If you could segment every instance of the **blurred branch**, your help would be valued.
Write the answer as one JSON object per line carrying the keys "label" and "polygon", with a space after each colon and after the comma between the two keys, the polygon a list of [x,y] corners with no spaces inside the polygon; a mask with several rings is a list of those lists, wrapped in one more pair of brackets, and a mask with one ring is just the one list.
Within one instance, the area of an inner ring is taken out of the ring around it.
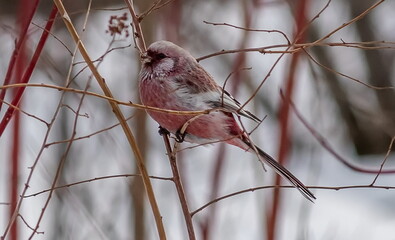
{"label": "blurred branch", "polygon": [[[24,83],[28,82],[30,78],[43,49],[47,38],[49,34],[48,33],[52,27],[54,22],[54,19],[57,13],[57,9],[54,5],[48,19],[45,29],[48,30],[43,32],[37,45],[36,49],[27,69],[25,71],[20,82]],[[26,88],[22,87],[16,93],[0,124],[0,138],[7,125],[12,117],[15,110],[14,106],[18,106],[21,98],[25,89]],[[4,232],[0,239],[4,240],[5,239],[11,227],[15,222],[20,210],[22,202],[22,198],[19,198],[18,202],[17,202],[10,219]],[[26,193],[29,184],[25,184],[25,186],[23,190],[22,195]],[[31,177],[34,168],[32,168],[31,173],[28,178],[28,182]],[[36,5],[38,4],[38,0],[35,4]],[[35,9],[38,6],[34,6]],[[31,18],[28,24],[30,24]]]}
{"label": "blurred branch", "polygon": [[[288,100],[292,99],[296,86],[296,75],[297,67],[300,61],[300,52],[297,52],[291,56],[290,62],[287,68],[287,73],[284,79],[285,91],[284,95],[285,101],[280,103],[279,112],[279,127],[278,158],[277,160],[283,167],[288,159],[290,150],[292,147],[292,143],[291,136],[292,134],[290,118],[290,105]],[[293,11],[295,12],[294,17],[295,26],[294,33],[295,34],[293,43],[302,43],[305,41],[306,37],[305,27],[307,23],[307,10],[309,7],[311,2],[307,0],[302,0],[297,2]],[[280,189],[274,188],[271,206],[267,214],[267,239],[272,240],[276,239],[276,235],[278,223],[278,217],[281,206],[281,199],[282,195]],[[276,174],[275,177],[275,185],[281,185],[282,179],[280,175]]]}
{"label": "blurred branch", "polygon": [[[365,67],[367,74],[368,82],[373,85],[386,86],[394,86],[392,71],[393,62],[394,62],[393,54],[389,54],[383,51],[362,51],[363,57],[365,61]],[[381,110],[379,114],[386,121],[384,127],[390,129],[395,121],[395,108],[394,104],[395,100],[395,91],[387,91],[383,92],[374,92],[378,101],[378,108]],[[362,41],[368,41],[375,38],[381,34],[377,32],[376,19],[371,15],[369,15],[355,23],[357,33]],[[395,134],[395,130],[391,129],[388,134],[379,127],[376,126],[378,138],[376,143],[372,149],[366,154],[373,153],[383,153],[386,151],[385,146],[391,141],[391,137]],[[369,5],[369,2],[361,2],[353,0],[348,2],[350,5],[348,9],[352,15],[357,14]]]}
{"label": "blurred branch", "polygon": [[[66,146],[64,150],[63,154],[61,154],[60,161],[58,162],[54,177],[53,177],[50,190],[45,201],[44,205],[41,209],[41,211],[33,231],[28,239],[33,239],[34,235],[38,233],[38,229],[51,200],[54,193],[54,189],[58,183],[58,182],[62,175],[64,167],[72,146],[74,142],[72,141],[68,141]],[[74,115],[75,115],[72,127],[71,128],[71,137],[72,139],[76,136],[77,132],[77,127],[80,116],[81,117],[80,113],[82,105],[87,94],[82,94],[77,107],[76,111],[73,111]],[[87,22],[90,11],[89,9],[91,5],[91,0],[90,0],[88,4],[88,9],[82,26],[83,32],[86,27]],[[89,89],[92,78],[92,74],[86,82],[84,90],[85,93]],[[58,109],[64,106],[62,97],[60,102],[59,100]],[[70,75],[73,64],[70,64],[69,73]],[[96,67],[97,69],[101,63],[100,61]],[[77,46],[74,51],[77,52]],[[44,145],[41,147],[43,148],[46,146]],[[56,9],[55,5],[53,9]],[[109,46],[110,47],[112,42],[111,42]]]}
{"label": "blurred branch", "polygon": [[362,81],[347,75],[339,72],[334,69],[327,66],[319,62],[310,54],[305,50],[304,51],[304,52],[308,57],[310,59],[316,64],[322,68],[333,73],[341,76],[356,82],[365,86],[372,89],[377,90],[390,90],[394,88],[390,86],[386,87],[373,86],[363,82]]}
{"label": "blurred branch", "polygon": [[323,37],[313,42],[313,44],[321,42],[329,38],[335,33],[344,28],[350,25],[359,20],[365,16],[375,8],[385,1],[386,0],[380,0],[375,4],[371,6],[360,14],[349,21],[345,23],[344,23],[340,26],[329,33]]}
{"label": "blurred branch", "polygon": [[[243,27],[239,27],[231,24],[223,23],[214,23],[203,21],[204,23],[213,25],[214,26],[222,26],[231,27],[243,31],[240,39],[237,44],[239,49],[245,48],[251,38],[251,32],[263,32],[270,33],[274,32],[279,33],[286,39],[288,38],[283,32],[275,30],[265,30],[261,31],[256,29],[252,29],[253,21],[256,18],[257,14],[261,9],[256,7],[254,1],[247,1],[240,1],[239,8],[241,7]],[[222,87],[225,91],[222,91],[221,101],[223,102],[224,96],[226,90],[227,84],[230,85],[228,89],[235,98],[239,92],[241,85],[245,83],[249,78],[247,70],[252,68],[245,68],[247,55],[245,52],[240,52],[232,59],[231,68],[232,72],[227,77],[224,82]],[[211,191],[209,196],[209,200],[218,197],[223,181],[223,173],[225,165],[226,145],[221,143],[216,156],[211,175]],[[218,210],[214,205],[205,216],[204,220],[200,223],[202,240],[207,240],[212,239],[216,228],[216,218]],[[244,127],[240,120],[241,126],[246,133]],[[230,84],[227,83],[231,79]],[[242,108],[238,109],[242,111]],[[287,41],[288,45],[289,41]]]}
{"label": "blurred branch", "polygon": [[[32,58],[26,70],[24,71],[23,76],[20,82],[25,83],[29,82],[30,78],[37,63],[49,34],[48,33],[52,27],[54,22],[54,19],[57,13],[57,9],[54,7],[51,12],[49,16],[48,21],[45,27],[47,31],[43,31]],[[5,129],[12,118],[15,108],[9,107],[5,113],[0,123],[0,137],[1,137]],[[11,104],[14,106],[18,106],[24,92],[25,88],[21,87],[17,92],[13,98]],[[11,64],[15,63],[12,57]],[[10,64],[9,69],[14,67]],[[15,51],[20,51],[20,48]],[[7,71],[12,72],[12,69]],[[4,85],[8,83],[5,82]],[[29,22],[28,26],[31,23]],[[1,106],[2,101],[0,105]]]}
{"label": "blurred branch", "polygon": [[[44,146],[48,138],[52,128],[59,113],[61,107],[61,103],[63,100],[65,93],[64,91],[61,95],[59,103],[53,115],[51,120],[47,126],[47,130],[44,136],[43,142],[39,151],[32,165],[29,167],[30,171],[24,185],[24,187],[20,196],[16,207],[13,213],[13,215],[9,222],[6,230],[4,234],[0,239],[4,240],[10,225],[14,222],[19,214],[19,211],[27,191],[30,186],[31,180],[39,160],[41,157],[44,151]],[[70,75],[71,71],[71,67],[70,65],[69,72],[67,78],[68,79]],[[75,56],[75,51],[72,56],[72,60],[73,60]]]}
{"label": "blurred branch", "polygon": [[[27,32],[34,15],[35,12],[38,6],[39,0],[34,0],[29,4],[31,4],[28,9],[30,10],[27,14],[23,19],[27,21],[22,23],[21,31],[15,47],[12,53],[11,58],[9,62],[8,67],[5,78],[3,84],[4,85],[6,85],[10,83],[14,67],[18,56],[22,46],[26,39]],[[0,100],[4,100],[5,94],[6,94],[6,90],[2,90],[0,93]],[[2,102],[0,102],[0,111],[2,107]],[[50,21],[54,21],[51,18]]]}
{"label": "blurred branch", "polygon": [[[346,166],[353,170],[359,172],[375,174],[393,174],[395,173],[395,169],[389,170],[382,170],[382,166],[379,170],[364,169],[355,165],[351,163],[345,159],[333,149],[323,136],[318,133],[302,116],[298,110],[295,106],[292,100],[289,99],[289,103],[296,116],[300,121],[320,144],[323,147],[329,152],[337,159]],[[280,93],[282,97],[283,98],[284,98],[282,92]],[[390,147],[392,147],[392,143],[391,142]]]}
{"label": "blurred branch", "polygon": [[[133,151],[136,157],[138,167],[142,176],[147,195],[155,218],[158,233],[161,239],[166,239],[164,227],[162,221],[161,215],[157,204],[152,186],[140,152],[135,139],[119,107],[115,102],[109,101],[114,113],[120,122],[124,132]],[[57,7],[70,34],[77,45],[81,54],[95,77],[98,83],[107,97],[113,98],[112,94],[110,90],[101,76],[95,67],[89,56],[87,52],[64,7],[60,0],[54,0]],[[144,42],[141,35],[140,38],[143,44]],[[132,17],[135,18],[135,15],[133,11]],[[133,10],[133,6],[131,4],[131,10]]]}

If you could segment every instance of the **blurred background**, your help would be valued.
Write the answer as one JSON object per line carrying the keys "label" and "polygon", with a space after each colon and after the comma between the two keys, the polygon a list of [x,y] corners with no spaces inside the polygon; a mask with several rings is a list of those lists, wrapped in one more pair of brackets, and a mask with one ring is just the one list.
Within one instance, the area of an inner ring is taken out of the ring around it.
{"label": "blurred background", "polygon": [[[199,61],[214,79],[242,103],[264,121],[258,127],[248,120],[241,120],[256,144],[279,160],[316,194],[317,199],[313,204],[302,197],[297,190],[290,188],[275,191],[271,188],[250,191],[221,200],[196,213],[192,218],[197,239],[394,239],[395,209],[393,202],[395,197],[395,158],[391,151],[391,141],[395,135],[395,118],[394,63],[395,1],[384,1],[350,24],[314,45],[294,53],[287,52],[289,43],[311,43],[324,37],[370,8],[379,1],[273,0],[210,1],[175,0],[162,2],[141,23],[147,44],[163,39],[175,42],[189,51],[197,58],[224,50],[264,48],[270,52],[242,51],[205,58]],[[97,97],[40,86],[26,88],[17,109],[6,126],[10,104],[16,99],[20,88],[1,89],[0,98],[0,234],[7,239],[158,239],[154,218],[140,177],[130,175],[138,173],[135,157],[107,101]],[[29,83],[73,88],[103,94],[74,44],[61,18],[57,14],[46,43],[39,42],[54,6],[50,0],[0,0],[0,84],[7,85],[23,81],[29,72],[32,56],[42,46],[37,64],[33,68]],[[127,102],[139,103],[138,87],[139,55],[134,45],[130,14],[123,0],[65,1],[64,5],[84,44],[116,99]],[[197,147],[183,142],[177,160],[191,213],[212,200],[228,194],[256,187],[289,184],[278,180],[271,169],[264,171],[254,155],[220,143]],[[158,136],[158,125],[142,110],[122,105],[122,110],[135,136],[144,158],[149,175],[167,178],[172,176],[162,137]],[[151,179],[168,239],[189,239],[174,183],[165,179]],[[139,0],[134,2],[137,12],[142,13],[151,7],[155,1]],[[301,119],[282,99],[280,90],[293,101]],[[15,223],[8,229],[11,216],[19,200],[21,204]],[[22,202],[19,198],[27,183],[28,187]],[[227,23],[238,27],[215,25],[209,23]],[[52,185],[64,187],[48,192]]]}

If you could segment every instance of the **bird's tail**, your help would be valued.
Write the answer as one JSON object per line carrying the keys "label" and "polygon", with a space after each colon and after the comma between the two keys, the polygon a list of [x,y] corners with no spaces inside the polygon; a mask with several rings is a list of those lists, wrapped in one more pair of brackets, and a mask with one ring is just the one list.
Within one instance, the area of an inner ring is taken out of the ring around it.
{"label": "bird's tail", "polygon": [[255,145],[254,145],[247,139],[243,139],[243,141],[252,151],[256,151],[253,149],[256,149],[259,154],[262,158],[262,160],[266,163],[278,173],[278,174],[286,179],[300,191],[302,195],[310,201],[312,202],[316,198],[310,190],[306,188],[306,186],[297,178],[289,171],[275,160],[268,154]]}

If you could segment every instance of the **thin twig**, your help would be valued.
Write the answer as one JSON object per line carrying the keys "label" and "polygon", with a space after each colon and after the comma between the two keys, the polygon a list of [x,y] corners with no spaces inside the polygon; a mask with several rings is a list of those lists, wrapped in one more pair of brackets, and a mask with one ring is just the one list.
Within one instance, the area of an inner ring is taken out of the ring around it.
{"label": "thin twig", "polygon": [[24,114],[29,117],[33,118],[43,123],[47,126],[49,125],[49,123],[42,119],[34,115],[29,113],[14,105],[12,105],[12,104],[0,99],[0,102],[2,102],[8,106],[13,108],[18,111]]}
{"label": "thin twig", "polygon": [[279,30],[268,30],[256,29],[241,27],[232,24],[226,23],[218,23],[206,21],[202,21],[206,24],[210,24],[214,26],[227,26],[231,27],[245,31],[259,32],[270,33],[278,33],[282,35],[285,39],[286,40],[288,45],[292,44],[291,43],[289,39],[285,33]]}
{"label": "thin twig", "polygon": [[42,27],[33,22],[32,21],[32,25],[33,25],[39,28],[44,31],[47,31],[48,33],[49,34],[61,44],[62,44],[65,48],[70,54],[71,57],[73,53],[72,52],[63,41],[56,36],[56,35]]}
{"label": "thin twig", "polygon": [[[67,143],[71,141],[76,141],[92,137],[93,136],[94,136],[112,129],[120,125],[120,123],[116,123],[118,124],[112,124],[114,125],[102,129],[97,131],[90,134],[79,137],[72,138],[64,140],[58,141],[53,142],[45,144],[45,148],[51,147],[49,146],[57,144]],[[127,121],[128,121],[135,116],[134,115],[124,119]]]}
{"label": "thin twig", "polygon": [[[223,49],[223,50],[216,52],[197,58],[195,59],[199,62],[206,59],[216,56],[227,54],[231,54],[243,52],[258,52],[264,54],[276,54],[287,53],[292,54],[300,51],[306,49],[313,47],[321,47],[325,46],[336,47],[344,47],[364,49],[368,50],[387,49],[395,49],[395,47],[390,46],[395,44],[394,42],[379,41],[359,42],[347,42],[341,41],[343,42],[312,42],[308,43],[288,44],[279,44],[262,47],[234,49],[228,50]],[[271,49],[275,49],[277,48],[289,48],[286,50],[269,50]],[[375,44],[382,44],[385,46],[364,46],[367,45],[373,45]]]}
{"label": "thin twig", "polygon": [[44,234],[44,232],[39,231],[35,231],[35,229],[31,227],[23,217],[21,214],[18,214],[18,218],[19,216],[23,222],[24,222],[27,227],[33,231],[34,231],[38,234]]}
{"label": "thin twig", "polygon": [[[56,186],[60,177],[66,160],[69,153],[74,142],[68,142],[64,152],[62,155],[60,160],[56,169],[55,175],[53,178],[50,190],[45,201],[44,205],[41,210],[40,214],[33,231],[28,240],[32,239],[37,232],[41,222],[52,198],[53,193]],[[87,95],[82,93],[76,112],[75,110],[75,116],[72,127],[71,131],[71,138],[74,138],[77,133],[76,129],[77,129],[78,122],[80,118],[80,113],[83,101]],[[88,19],[89,13],[89,9],[91,5],[91,0],[90,0],[88,6],[88,10],[82,28],[85,29]],[[86,83],[84,91],[86,92],[89,89],[92,78],[91,75]],[[60,107],[64,106],[63,101],[62,101],[60,106]],[[72,67],[72,65],[69,66]]]}
{"label": "thin twig", "polygon": [[[246,189],[228,194],[217,198],[210,201],[190,213],[192,217],[199,212],[213,204],[228,198],[242,194],[259,190],[268,189],[280,188],[283,189],[292,189],[295,187],[293,186],[275,186],[271,185],[273,186],[263,186]],[[376,185],[372,185],[368,184],[370,185],[357,185],[339,186],[335,187],[331,186],[305,186],[309,189],[333,190],[336,191],[350,189],[359,189],[363,188],[370,189],[378,189],[395,190],[395,186]]]}
{"label": "thin twig", "polygon": [[346,23],[343,24],[332,31],[323,37],[317,40],[312,43],[313,45],[317,43],[323,42],[325,40],[329,38],[334,34],[340,30],[348,26],[362,18],[379,5],[385,1],[386,0],[381,0],[379,1],[367,9],[359,15],[352,19]]}
{"label": "thin twig", "polygon": [[328,8],[332,0],[328,0],[328,1],[320,11],[300,30],[298,34],[295,38],[296,41],[294,42],[298,42],[297,41],[300,37],[304,35],[305,31],[310,27],[315,20],[319,18],[322,13]]}
{"label": "thin twig", "polygon": [[[54,19],[57,13],[56,8],[53,8],[51,12],[47,23],[45,27],[48,31],[43,31],[36,48],[34,53],[28,66],[24,72],[21,80],[20,81],[21,83],[25,83],[29,82],[31,76],[40,56],[45,44],[47,39],[49,35],[48,33],[52,27],[54,22]],[[12,118],[13,114],[14,114],[15,108],[9,107],[5,113],[0,123],[0,137],[1,137],[5,129]],[[25,88],[20,88],[16,93],[11,103],[14,106],[18,106],[20,102],[24,92]]]}
{"label": "thin twig", "polygon": [[[32,57],[31,63],[28,68],[24,73],[23,79],[25,83],[29,80],[30,76],[41,53],[41,51],[45,44],[46,40],[48,36],[48,32],[44,31],[41,36],[38,45],[34,54],[34,60]],[[20,210],[23,201],[23,197],[20,197],[13,212],[5,230],[3,234],[0,239],[5,240],[6,237],[11,227],[16,220]],[[37,157],[34,162],[23,188],[21,196],[25,195],[29,187],[29,183],[32,178],[35,167],[37,164],[40,156],[43,151],[43,147],[39,152]],[[45,29],[50,30],[54,22],[53,20],[57,14],[57,10],[54,6],[50,13],[48,21],[46,25]],[[13,110],[9,112],[11,115],[8,117],[11,118],[12,114],[15,110],[15,108],[10,107],[13,106],[17,106],[20,101],[15,97],[9,108]],[[49,132],[53,123],[54,119],[47,127],[48,129],[44,138],[47,139]],[[23,91],[18,91],[21,98]],[[4,129],[7,124],[9,120],[5,124]]]}
{"label": "thin twig", "polygon": [[[52,190],[56,190],[64,188],[68,188],[73,186],[96,181],[108,179],[119,178],[137,177],[141,177],[141,175],[139,174],[119,174],[117,175],[113,175],[98,177],[93,178],[76,182],[59,186],[57,186],[53,188],[43,190],[29,195],[25,195],[24,198],[34,197],[35,196],[48,192]],[[172,181],[174,179],[172,178],[166,177],[150,176],[149,177],[153,179]]]}
{"label": "thin twig", "polygon": [[308,53],[308,51],[304,49],[305,54],[307,55],[309,59],[310,59],[316,64],[320,67],[323,68],[328,71],[346,78],[356,82],[365,86],[372,89],[377,90],[385,90],[394,89],[395,87],[389,86],[383,87],[373,86],[362,81],[347,75],[337,71],[331,68],[324,65],[316,60],[312,55]]}
{"label": "thin twig", "polygon": [[136,46],[140,54],[146,52],[146,45],[142,31],[139,18],[135,11],[133,3],[132,4],[131,0],[125,0],[125,4],[126,3],[131,14],[132,19],[132,23],[134,31],[133,38],[136,44]]}
{"label": "thin twig", "polygon": [[[16,45],[13,51],[9,62],[8,67],[3,84],[5,85],[10,83],[11,82],[11,78],[14,71],[14,66],[15,68],[17,58],[20,52],[20,50],[26,39],[26,38],[30,23],[31,23],[35,12],[38,6],[39,1],[38,0],[34,0],[34,2],[30,5],[34,7],[30,8],[26,17],[25,15],[26,21],[23,25],[17,40]],[[2,90],[0,93],[0,99],[3,101],[6,93],[6,90]],[[2,107],[2,102],[0,102],[0,111]],[[50,19],[50,21],[54,21],[52,20]]]}
{"label": "thin twig", "polygon": [[268,72],[264,78],[256,88],[249,98],[247,100],[240,108],[244,108],[257,94],[263,85],[270,76],[274,69],[280,61],[285,55],[285,53],[284,53],[279,56],[271,67]]}
{"label": "thin twig", "polygon": [[175,0],[169,0],[159,5],[160,2],[162,2],[162,0],[157,0],[149,9],[138,16],[138,19],[140,23],[146,16],[150,14],[154,11],[159,9],[165,6],[171,2]]}
{"label": "thin twig", "polygon": [[371,184],[373,186],[381,173],[382,173],[384,165],[386,162],[392,150],[392,147],[395,140],[395,135],[391,140],[390,144],[389,145],[388,149],[383,161],[382,162],[380,166],[380,168],[377,174],[373,180]]}
{"label": "thin twig", "polygon": [[168,110],[160,108],[152,107],[144,105],[128,102],[124,102],[116,99],[112,97],[107,96],[92,92],[60,86],[44,84],[25,84],[12,84],[8,85],[0,86],[0,89],[5,88],[31,87],[42,87],[54,89],[63,91],[68,92],[72,92],[80,94],[85,94],[91,96],[97,97],[119,105],[130,106],[138,109],[159,112],[169,113],[177,115],[190,115],[207,114],[211,112],[220,109],[213,109],[197,111],[182,111]]}

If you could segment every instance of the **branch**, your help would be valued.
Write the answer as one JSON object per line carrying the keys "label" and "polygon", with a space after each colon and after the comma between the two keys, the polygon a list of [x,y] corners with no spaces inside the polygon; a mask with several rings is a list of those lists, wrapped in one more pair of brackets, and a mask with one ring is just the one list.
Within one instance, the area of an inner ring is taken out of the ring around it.
{"label": "branch", "polygon": [[[395,173],[395,169],[389,170],[382,170],[382,168],[379,170],[364,169],[351,163],[345,159],[333,149],[323,136],[316,131],[303,117],[296,107],[291,99],[289,99],[289,103],[294,112],[297,117],[312,135],[320,144],[323,147],[337,159],[346,166],[355,171],[364,173],[377,174],[379,173],[384,174],[393,174]],[[284,99],[282,91],[280,89],[280,94],[283,99]]]}
{"label": "branch", "polygon": [[[11,78],[16,61],[22,45],[26,39],[27,32],[30,24],[32,21],[35,12],[38,6],[39,0],[33,0],[35,1],[31,3],[33,7],[28,10],[30,10],[28,14],[28,16],[26,16],[26,21],[22,27],[19,37],[14,50],[11,56],[11,58],[9,62],[7,72],[4,80],[3,85],[9,84],[11,80]],[[2,90],[0,93],[0,100],[4,100],[5,94],[6,94],[6,90]],[[0,111],[2,106],[2,102],[0,102]],[[52,19],[49,20],[53,21]]]}
{"label": "branch", "polygon": [[[113,175],[98,177],[80,181],[72,183],[54,187],[49,189],[47,189],[28,195],[23,196],[23,198],[27,198],[32,197],[51,191],[64,188],[68,188],[73,186],[96,181],[107,179],[119,178],[136,177],[141,177],[141,175],[139,174],[121,174],[117,175]],[[150,176],[150,178],[155,179],[163,180],[167,180],[171,181],[174,179],[165,177]]]}
{"label": "branch", "polygon": [[[246,189],[228,194],[221,197],[219,197],[210,201],[194,211],[190,213],[192,217],[199,212],[211,205],[218,202],[231,197],[250,192],[253,192],[258,190],[269,189],[277,188],[286,189],[292,189],[295,187],[293,186],[286,186],[280,185],[282,186],[263,186]],[[369,184],[370,185],[356,185],[340,186],[336,187],[328,186],[305,186],[309,189],[313,189],[332,190],[336,191],[350,189],[359,189],[363,188],[370,189],[378,189],[395,190],[395,186],[375,185],[373,186]]]}
{"label": "branch", "polygon": [[[146,46],[140,23],[142,19],[139,18],[135,11],[134,6],[131,1],[132,0],[125,0],[125,2],[127,5],[132,17],[132,23],[134,34],[133,34],[136,45],[137,48],[140,53],[141,54],[145,52],[146,52]],[[154,5],[156,4],[155,2]]]}
{"label": "branch", "polygon": [[[195,240],[196,238],[195,236],[193,224],[191,216],[189,212],[189,209],[184,190],[182,185],[181,180],[178,169],[176,158],[176,145],[174,151],[172,151],[169,138],[169,134],[162,134],[162,135],[165,145],[168,157],[171,167],[173,175],[173,181],[174,181],[179,198],[182,210],[186,224],[189,237],[190,240]],[[183,134],[185,129],[183,129],[182,131],[181,129],[181,134]],[[185,123],[184,126],[186,125]]]}
{"label": "branch", "polygon": [[[49,31],[44,31],[41,36],[33,56],[28,67],[25,71],[21,80],[21,82],[26,83],[28,82],[37,62],[45,43],[48,36],[48,33],[52,27],[54,22],[54,19],[57,13],[57,10],[54,5],[51,12],[45,28]],[[18,107],[19,103],[25,88],[22,88],[16,93],[14,98],[6,112],[0,124],[0,138],[7,125],[11,119],[16,108],[14,107]],[[22,199],[20,198],[17,203],[5,230],[3,234],[0,239],[4,240],[6,237],[11,227],[16,220],[22,203]],[[22,193],[24,195],[29,186],[26,183]],[[30,179],[33,171],[32,169],[29,175],[28,180]]]}
{"label": "branch", "polygon": [[[24,71],[23,76],[20,82],[23,83],[27,83],[29,80],[37,63],[49,34],[54,22],[54,19],[57,13],[57,9],[54,7],[51,12],[47,23],[45,27],[47,31],[43,31],[32,58],[26,70]],[[1,137],[5,129],[12,118],[15,110],[16,109],[10,106],[7,110],[3,117],[2,121],[0,123],[0,137]],[[24,92],[25,88],[20,88],[16,93],[14,98],[10,104],[14,106],[18,106]]]}
{"label": "branch", "polygon": [[377,90],[390,90],[395,88],[390,86],[388,87],[383,87],[373,86],[362,81],[347,75],[337,71],[331,68],[326,66],[323,64],[319,62],[310,54],[304,49],[305,54],[307,55],[309,59],[310,59],[316,64],[320,67],[323,68],[328,71],[346,78],[356,82],[365,86],[372,89]]}
{"label": "branch", "polygon": [[[43,84],[25,84],[13,84],[2,86],[0,86],[0,89],[6,88],[29,87],[44,87],[48,88],[55,89],[67,92],[72,92],[80,94],[84,94],[100,98],[106,100],[115,104],[129,106],[139,109],[144,110],[148,110],[152,111],[159,112],[169,113],[177,115],[189,115],[208,114],[213,111],[217,111],[219,110],[223,111],[223,109],[218,108],[205,110],[195,111],[184,111],[168,110],[160,108],[152,107],[144,105],[121,101],[109,96],[103,95],[96,93],[83,90],[53,85]],[[14,105],[9,105],[12,106]]]}
{"label": "branch", "polygon": [[[166,239],[166,237],[161,215],[157,204],[152,186],[141,154],[133,134],[128,125],[119,106],[115,103],[109,100],[109,103],[115,115],[120,122],[124,132],[128,140],[130,146],[133,151],[137,161],[137,165],[142,176],[143,181],[156,223],[158,233],[161,239]],[[85,47],[71,21],[71,20],[62,3],[61,0],[54,0],[55,3],[70,34],[77,45],[82,56],[87,63],[98,83],[107,97],[114,98],[110,90],[94,65]],[[133,17],[136,17],[133,13]],[[133,10],[133,6],[131,5],[131,6]]]}
{"label": "branch", "polygon": [[381,0],[367,9],[359,15],[354,18],[346,23],[343,24],[329,33],[323,37],[319,39],[312,43],[314,44],[319,43],[332,36],[333,34],[357,21],[362,18],[379,5],[385,1],[386,0]]}

